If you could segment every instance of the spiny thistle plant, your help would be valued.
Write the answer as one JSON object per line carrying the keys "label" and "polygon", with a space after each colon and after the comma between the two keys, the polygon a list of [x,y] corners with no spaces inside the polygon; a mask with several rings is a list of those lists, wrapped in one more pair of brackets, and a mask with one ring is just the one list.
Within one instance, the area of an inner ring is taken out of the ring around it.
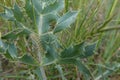
{"label": "spiny thistle plant", "polygon": [[[68,8],[65,5],[65,1],[67,2],[67,0],[26,0],[24,2],[24,7],[20,7],[20,5],[18,5],[17,1],[15,2],[14,3],[12,7],[8,7],[8,6],[4,4],[0,4],[0,7],[2,7],[4,11],[0,13],[1,18],[5,21],[6,21],[10,24],[7,34],[5,31],[5,34],[0,32],[0,53],[1,55],[12,63],[13,69],[13,73],[18,73],[11,76],[6,76],[2,75],[0,79],[11,78],[15,78],[27,80],[48,80],[50,79],[48,74],[47,73],[46,68],[51,65],[55,67],[58,71],[62,80],[68,80],[65,76],[64,71],[62,65],[71,64],[75,66],[79,72],[83,75],[85,80],[90,80],[90,79],[94,80],[94,76],[86,65],[84,65],[84,60],[89,57],[93,55],[95,50],[96,44],[96,42],[91,44],[88,44],[84,41],[79,42],[75,43],[71,43],[67,46],[65,46],[61,43],[60,36],[59,36],[62,32],[71,27],[71,26],[75,21],[77,17],[80,13],[80,11],[68,10],[66,9],[65,13],[63,14],[62,12],[64,8]],[[78,34],[80,30],[77,26],[75,37],[78,38]],[[65,34],[63,38],[68,35]],[[23,71],[20,70],[21,66]],[[96,32],[92,33],[90,34],[92,35]],[[15,68],[14,66],[18,67],[19,68]],[[102,27],[106,26],[104,24]],[[64,40],[65,39],[61,40],[64,41]],[[108,21],[109,22],[110,18]],[[101,27],[99,30],[100,31]]]}

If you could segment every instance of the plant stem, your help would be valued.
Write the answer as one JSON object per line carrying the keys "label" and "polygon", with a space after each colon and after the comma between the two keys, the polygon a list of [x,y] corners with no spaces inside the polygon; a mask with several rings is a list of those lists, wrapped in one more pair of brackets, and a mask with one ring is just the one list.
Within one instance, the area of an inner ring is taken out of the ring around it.
{"label": "plant stem", "polygon": [[[43,80],[47,80],[47,79],[44,68],[43,67],[42,65],[40,68],[40,69],[42,76],[41,76]],[[40,62],[42,60],[40,50],[38,50],[38,58]]]}
{"label": "plant stem", "polygon": [[[42,33],[43,21],[43,15],[40,15],[40,22],[38,24],[38,31],[39,37]],[[44,68],[41,66],[40,69],[42,76],[43,80],[47,80],[47,79]],[[38,48],[38,59],[40,63],[42,60],[42,56],[40,50]]]}
{"label": "plant stem", "polygon": [[81,77],[80,71],[79,73],[77,66],[76,69],[77,79],[75,80],[81,80],[80,76]]}
{"label": "plant stem", "polygon": [[98,33],[110,31],[116,30],[120,30],[120,27],[115,27],[111,28],[105,29],[98,31],[100,32],[96,32]]}

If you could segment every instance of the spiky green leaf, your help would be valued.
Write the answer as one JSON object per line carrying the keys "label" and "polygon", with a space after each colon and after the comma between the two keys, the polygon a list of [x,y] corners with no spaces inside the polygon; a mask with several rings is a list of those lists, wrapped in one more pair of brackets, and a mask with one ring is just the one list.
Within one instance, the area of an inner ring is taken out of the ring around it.
{"label": "spiky green leaf", "polygon": [[69,27],[76,19],[78,12],[76,11],[70,11],[68,12],[62,16],[62,17],[58,19],[56,26],[54,30],[54,33],[61,31]]}
{"label": "spiky green leaf", "polygon": [[13,9],[14,17],[15,17],[17,21],[21,21],[23,17],[23,14],[20,8],[16,2]]}
{"label": "spiky green leaf", "polygon": [[17,58],[18,55],[16,46],[13,44],[9,44],[8,52],[12,58]]}
{"label": "spiky green leaf", "polygon": [[22,63],[30,65],[36,65],[37,67],[37,62],[34,60],[32,56],[26,54],[19,59]]}

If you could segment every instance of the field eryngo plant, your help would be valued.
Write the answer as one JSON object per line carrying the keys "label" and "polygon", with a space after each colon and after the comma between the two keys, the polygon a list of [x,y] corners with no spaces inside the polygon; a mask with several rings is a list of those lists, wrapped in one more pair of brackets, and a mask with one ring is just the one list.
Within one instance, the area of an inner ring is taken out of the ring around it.
{"label": "field eryngo plant", "polygon": [[[81,24],[79,24],[79,17],[76,24],[75,35],[73,37],[73,41],[69,41],[71,42],[65,46],[62,44],[66,42],[64,38],[69,37],[65,32],[69,29],[74,27],[71,27],[75,22],[77,18],[82,12],[80,14],[80,10],[69,10],[67,5],[64,4],[69,2],[66,0],[25,0],[23,5],[19,4],[18,4],[17,0],[13,3],[15,4],[11,7],[8,7],[8,6],[4,4],[0,4],[0,6],[3,10],[0,14],[0,15],[4,21],[9,23],[9,29],[6,30],[9,32],[4,32],[1,34],[0,32],[0,54],[0,58],[4,58],[7,60],[4,60],[10,62],[11,67],[13,67],[12,70],[13,75],[9,76],[0,75],[0,79],[11,78],[15,78],[27,80],[52,80],[56,78],[57,77],[55,76],[49,76],[48,68],[55,68],[59,74],[57,78],[59,77],[63,80],[67,80],[64,68],[64,66],[69,65],[71,65],[77,68],[76,71],[81,74],[83,75],[84,79],[89,80],[91,79],[94,80],[94,76],[93,75],[89,69],[84,63],[88,57],[92,56],[95,52],[96,45],[96,41],[93,42],[95,43],[87,44],[85,39],[86,35],[87,34],[83,35],[84,30],[82,28],[85,19],[87,23],[86,16],[85,16],[81,22]],[[100,25],[100,28],[96,28],[99,30],[93,29],[91,29],[90,37],[92,34],[92,36],[98,32],[99,33],[103,32],[110,29],[103,29],[111,20],[112,19],[108,13],[108,18],[104,23]],[[96,9],[92,16],[90,16],[90,20],[97,12],[97,7]],[[62,41],[61,39],[60,39],[62,34],[64,34]],[[76,40],[80,38],[84,39],[82,40],[77,40],[79,41]],[[3,64],[2,64],[4,68],[2,70],[6,70]],[[88,18],[88,25],[89,23],[90,22]],[[97,78],[101,78],[99,75]],[[69,32],[72,34],[73,31]],[[65,13],[63,13],[64,11],[65,9]],[[81,32],[80,34],[78,33]],[[16,74],[13,73],[18,73]]]}
{"label": "field eryngo plant", "polygon": [[[47,79],[43,66],[48,66],[52,64],[56,65],[55,66],[58,70],[63,80],[66,80],[66,78],[64,77],[62,69],[61,64],[72,64],[76,65],[81,73],[85,75],[84,76],[88,77],[92,77],[92,75],[89,70],[85,67],[81,60],[81,59],[86,58],[94,54],[95,44],[89,45],[85,45],[85,43],[84,42],[77,44],[71,44],[69,47],[65,48],[60,44],[57,33],[58,33],[66,29],[75,21],[78,14],[78,11],[69,11],[66,13],[62,15],[58,14],[64,9],[64,0],[43,1],[41,0],[26,0],[24,8],[26,15],[23,11],[23,9],[20,9],[19,5],[16,3],[15,2],[13,8],[9,8],[5,6],[1,5],[4,9],[5,10],[4,12],[0,14],[2,18],[6,19],[4,20],[12,21],[14,26],[14,29],[4,35],[1,36],[0,44],[1,48],[0,47],[0,52],[5,56],[11,61],[16,61],[20,64],[22,65],[23,63],[28,65],[28,67],[32,66],[32,71],[34,76],[37,75],[34,79],[45,80]],[[27,16],[28,20],[30,17],[30,20],[34,26],[33,28],[29,26],[30,27],[25,26],[23,20]],[[34,49],[30,48],[27,48],[31,46]],[[25,40],[23,40],[19,39],[21,38]],[[26,49],[30,49],[31,50],[26,50]],[[27,41],[27,43],[24,42]],[[28,41],[31,40],[33,41]],[[38,51],[33,51],[36,50]],[[37,53],[32,53],[35,52]]]}

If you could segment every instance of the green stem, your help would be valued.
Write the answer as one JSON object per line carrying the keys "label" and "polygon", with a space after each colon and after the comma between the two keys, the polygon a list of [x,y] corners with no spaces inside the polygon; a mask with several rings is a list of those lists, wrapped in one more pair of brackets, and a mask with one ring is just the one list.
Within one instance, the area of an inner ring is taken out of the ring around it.
{"label": "green stem", "polygon": [[69,4],[69,0],[65,0],[65,12],[69,11],[68,10]]}
{"label": "green stem", "polygon": [[98,32],[96,33],[106,32],[116,30],[120,30],[120,27],[112,27],[114,28],[110,28],[101,30]]}
{"label": "green stem", "polygon": [[117,4],[118,0],[113,0],[113,2],[111,3],[113,3],[108,13],[107,18],[111,17]]}

